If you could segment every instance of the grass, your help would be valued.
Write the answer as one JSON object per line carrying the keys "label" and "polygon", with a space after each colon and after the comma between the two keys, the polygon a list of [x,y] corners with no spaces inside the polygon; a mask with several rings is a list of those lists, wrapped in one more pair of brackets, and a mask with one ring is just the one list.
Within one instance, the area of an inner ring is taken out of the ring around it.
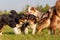
{"label": "grass", "polygon": [[33,35],[32,36],[31,32],[28,34],[27,35],[23,34],[16,35],[14,34],[12,29],[10,27],[6,26],[3,28],[3,34],[4,35],[0,36],[0,40],[60,40],[60,36],[58,35],[54,35],[56,36],[52,35],[48,34],[48,33],[47,29],[40,33]]}

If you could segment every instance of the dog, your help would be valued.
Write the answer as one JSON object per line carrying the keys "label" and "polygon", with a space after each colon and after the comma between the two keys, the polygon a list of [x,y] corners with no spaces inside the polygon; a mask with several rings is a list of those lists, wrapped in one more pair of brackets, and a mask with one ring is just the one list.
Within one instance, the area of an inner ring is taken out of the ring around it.
{"label": "dog", "polygon": [[[41,30],[47,27],[49,27],[51,33],[54,34],[56,34],[56,29],[58,29],[59,30],[59,34],[60,34],[60,26],[59,28],[60,24],[60,13],[59,15],[60,11],[60,1],[57,1],[55,6],[51,8],[50,8],[48,12],[49,12],[49,14],[47,18],[43,17],[41,22],[41,19],[38,25],[38,29],[37,27],[39,33],[40,31],[41,33]],[[44,15],[45,15],[45,14],[44,13]],[[50,25],[51,26],[49,26],[49,25]]]}
{"label": "dog", "polygon": [[58,35],[59,34],[60,34],[60,1],[58,0],[56,3],[56,4],[52,9],[53,12],[51,13],[53,14],[51,20],[51,24],[50,27],[51,25],[51,30],[52,34],[56,34],[56,29],[58,29],[59,31]]}
{"label": "dog", "polygon": [[31,28],[32,30],[32,34],[34,35],[36,31],[37,21],[36,16],[32,15],[33,14],[28,14],[27,18],[27,22],[25,22],[22,26],[22,28],[25,34],[28,34],[28,29]]}
{"label": "dog", "polygon": [[28,7],[27,14],[32,14],[39,18],[40,19],[43,13],[43,12],[38,11],[35,7],[30,7],[32,6]]}
{"label": "dog", "polygon": [[49,30],[49,34],[50,32],[50,19],[52,15],[52,12],[50,12],[51,10],[50,8],[48,11],[41,16],[41,20],[38,21],[37,33],[40,33],[43,29],[48,28]]}
{"label": "dog", "polygon": [[[6,14],[0,15],[0,33],[2,36],[2,29],[4,25],[9,25],[13,30],[15,34],[20,34],[21,32],[20,28],[24,20],[26,16],[23,14],[16,14],[18,13],[14,10],[11,10],[10,13],[12,14]],[[22,19],[23,21],[21,21]]]}

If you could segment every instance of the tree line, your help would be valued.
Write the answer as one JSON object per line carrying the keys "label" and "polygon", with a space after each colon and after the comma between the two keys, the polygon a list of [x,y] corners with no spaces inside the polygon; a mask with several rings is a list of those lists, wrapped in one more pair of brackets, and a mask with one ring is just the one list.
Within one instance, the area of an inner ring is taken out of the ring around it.
{"label": "tree line", "polygon": [[[46,5],[44,8],[42,5],[38,5],[35,7],[38,11],[45,12],[51,7],[47,4]],[[20,13],[25,13],[30,5],[26,5],[23,9],[24,10],[17,12]],[[0,15],[3,14],[9,14],[9,11],[7,10],[3,10],[5,11],[0,10]]]}

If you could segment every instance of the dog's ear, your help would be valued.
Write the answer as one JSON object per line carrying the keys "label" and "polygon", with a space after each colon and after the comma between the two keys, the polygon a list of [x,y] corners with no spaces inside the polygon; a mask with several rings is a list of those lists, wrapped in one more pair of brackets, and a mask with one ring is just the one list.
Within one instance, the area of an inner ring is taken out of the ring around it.
{"label": "dog's ear", "polygon": [[14,15],[17,15],[17,12],[15,10],[11,10],[10,13]]}

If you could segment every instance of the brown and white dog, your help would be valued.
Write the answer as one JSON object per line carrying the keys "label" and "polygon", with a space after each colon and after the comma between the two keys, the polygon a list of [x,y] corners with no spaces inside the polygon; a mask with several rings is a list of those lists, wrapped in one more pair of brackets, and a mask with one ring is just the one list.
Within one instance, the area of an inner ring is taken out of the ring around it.
{"label": "brown and white dog", "polygon": [[38,27],[37,28],[39,34],[43,29],[48,28],[49,28],[50,24],[50,12],[49,11],[51,10],[48,11],[42,15],[41,20],[38,21]]}
{"label": "brown and white dog", "polygon": [[[22,29],[24,25],[25,29],[24,32],[25,30],[25,34],[28,34],[28,28],[31,28],[32,30],[32,34],[35,34],[36,30],[37,22],[39,19],[40,17],[41,19],[41,15],[39,15],[43,13],[41,13],[34,8],[36,7],[29,7],[26,15],[27,15],[27,22],[22,25]],[[28,24],[30,25],[27,25]]]}
{"label": "brown and white dog", "polygon": [[[34,7],[29,7],[28,12],[36,16],[37,18],[38,16],[38,26],[37,29],[39,33],[40,31],[41,33],[42,29],[44,29],[50,26],[50,19],[52,14],[50,14],[51,9],[48,10],[45,14],[36,10]],[[32,22],[31,21],[31,23],[32,23]]]}
{"label": "brown and white dog", "polygon": [[57,0],[55,7],[53,8],[52,9],[53,12],[51,13],[53,14],[51,20],[51,26],[50,24],[52,32],[54,34],[56,34],[56,29],[58,29],[59,30],[59,34],[60,32],[60,0]]}
{"label": "brown and white dog", "polygon": [[33,14],[33,15],[37,16],[36,10],[37,11],[35,8],[36,7],[30,7],[29,6],[28,11],[29,14]]}
{"label": "brown and white dog", "polygon": [[43,17],[42,21],[39,22],[38,28],[38,32],[41,32],[41,30],[47,27],[49,27],[50,30],[52,34],[56,34],[56,31],[58,28],[59,32],[60,35],[60,1],[59,0],[57,1],[55,6],[49,9],[49,14],[47,18],[45,18]]}
{"label": "brown and white dog", "polygon": [[31,7],[31,5],[28,9],[28,14],[32,14],[39,18],[40,19],[43,13],[39,11],[34,7]]}
{"label": "brown and white dog", "polygon": [[26,17],[28,17],[27,20],[28,21],[24,23],[21,28],[24,32],[26,34],[28,34],[28,29],[31,28],[32,30],[32,34],[35,34],[37,25],[37,21],[36,16],[35,16],[31,14],[30,14]]}

